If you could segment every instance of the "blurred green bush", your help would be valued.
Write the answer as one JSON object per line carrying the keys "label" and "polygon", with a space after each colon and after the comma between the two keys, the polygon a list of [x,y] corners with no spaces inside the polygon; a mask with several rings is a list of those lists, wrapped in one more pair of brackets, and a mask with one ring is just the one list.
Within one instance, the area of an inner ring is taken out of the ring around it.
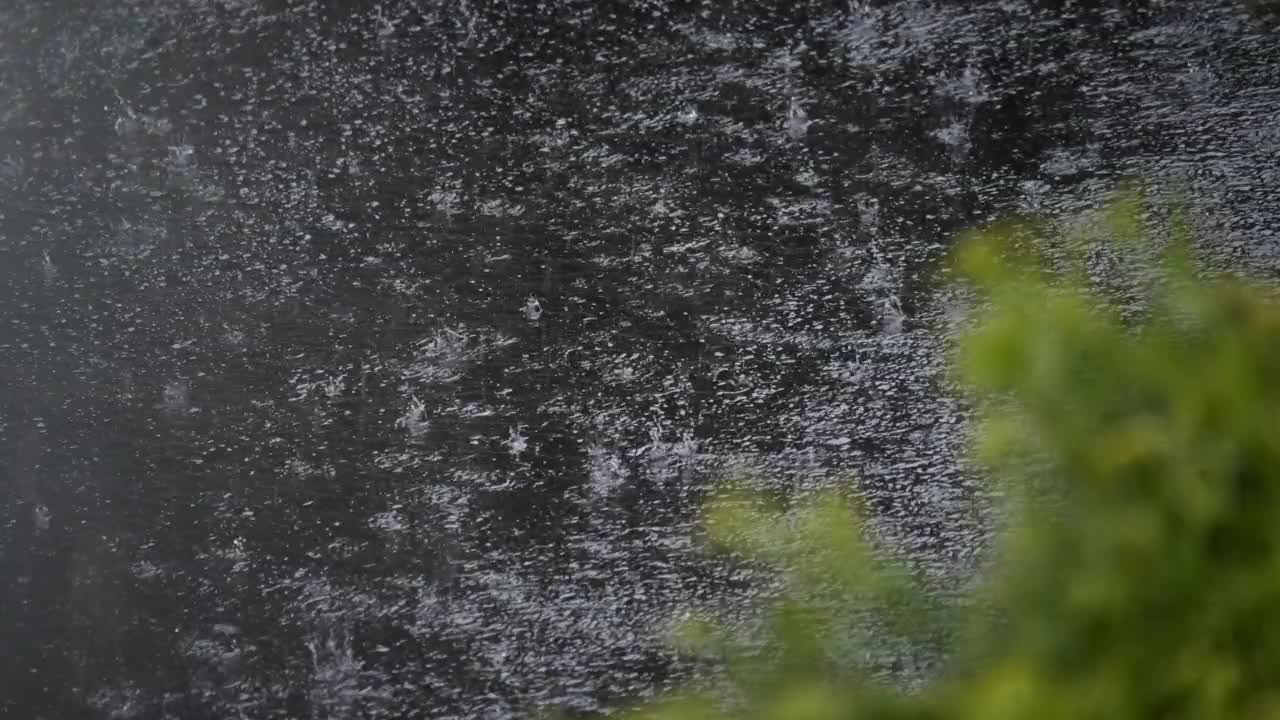
{"label": "blurred green bush", "polygon": [[[1139,191],[1125,191],[1098,212],[1065,225],[1019,219],[972,232],[961,240],[952,266],[976,293],[977,320],[957,347],[956,370],[982,416],[976,456],[1010,499],[1007,518],[980,596],[952,613],[929,603],[930,592],[867,546],[854,501],[832,495],[783,511],[750,494],[725,493],[709,505],[705,526],[713,543],[729,552],[782,570],[787,587],[768,609],[762,642],[752,642],[712,621],[687,624],[679,636],[686,651],[708,655],[722,671],[713,688],[692,689],[633,711],[630,717],[663,720],[730,718],[813,720],[861,718],[1078,719],[1280,718],[1280,336],[1280,310],[1271,292],[1237,278],[1209,275],[1192,264],[1188,226],[1177,206],[1150,207]],[[937,636],[950,638],[942,668],[916,691],[873,679],[848,648],[875,649],[899,641],[929,645]]]}

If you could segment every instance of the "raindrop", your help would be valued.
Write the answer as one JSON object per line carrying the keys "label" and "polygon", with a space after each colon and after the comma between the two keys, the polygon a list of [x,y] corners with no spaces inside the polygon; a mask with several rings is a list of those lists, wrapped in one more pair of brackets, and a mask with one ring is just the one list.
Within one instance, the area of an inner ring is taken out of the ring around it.
{"label": "raindrop", "polygon": [[43,251],[42,268],[44,276],[46,282],[53,282],[57,277],[59,273],[57,268],[51,259],[48,251]]}
{"label": "raindrop", "polygon": [[521,454],[527,450],[528,446],[527,438],[522,432],[523,426],[518,426],[510,429],[508,440],[505,442],[512,456],[518,459]]}
{"label": "raindrop", "polygon": [[906,316],[901,306],[899,298],[895,295],[889,295],[882,301],[882,330],[884,334],[892,335],[901,333]]}
{"label": "raindrop", "polygon": [[169,167],[172,172],[179,172],[187,170],[193,166],[195,159],[193,146],[186,142],[168,147],[168,163]]}
{"label": "raindrop", "polygon": [[529,295],[522,309],[525,316],[529,321],[534,322],[539,320],[543,312],[542,306],[536,297]]}
{"label": "raindrop", "polygon": [[807,133],[808,128],[811,123],[806,112],[796,98],[792,98],[790,104],[786,126],[787,134],[794,140],[799,140],[804,137]]}
{"label": "raindrop", "polygon": [[48,530],[51,524],[52,514],[46,505],[42,504],[37,504],[33,510],[33,521],[37,532],[43,532]]}
{"label": "raindrop", "polygon": [[426,405],[415,396],[412,396],[407,410],[396,422],[396,427],[405,429],[412,438],[420,438],[428,431],[430,424],[426,416]]}

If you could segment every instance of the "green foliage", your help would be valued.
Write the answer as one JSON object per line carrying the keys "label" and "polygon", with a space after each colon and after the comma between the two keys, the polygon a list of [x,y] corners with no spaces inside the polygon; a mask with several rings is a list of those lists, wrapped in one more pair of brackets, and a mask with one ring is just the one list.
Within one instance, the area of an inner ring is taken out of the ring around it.
{"label": "green foliage", "polygon": [[[704,621],[685,632],[685,647],[719,659],[727,682],[714,691],[690,691],[633,713],[654,720],[733,718],[812,720],[859,718],[1036,718],[1280,718],[1280,429],[1280,309],[1267,292],[1233,278],[1205,278],[1192,266],[1186,222],[1177,208],[1161,221],[1163,243],[1147,231],[1155,215],[1139,192],[1130,190],[1068,233],[1048,233],[1044,223],[1010,222],[968,234],[958,248],[954,264],[977,292],[983,315],[958,349],[957,371],[973,395],[983,423],[976,455],[1016,499],[981,601],[955,627],[947,667],[920,692],[895,690],[841,657],[849,643],[875,648],[887,636],[925,643],[945,617],[922,600],[928,593],[865,544],[853,502],[830,496],[784,512],[749,496],[727,495],[710,504],[706,522],[712,542],[747,559],[783,569],[787,590],[769,607],[763,647]],[[1100,252],[1113,259],[1104,278],[1096,268]]]}

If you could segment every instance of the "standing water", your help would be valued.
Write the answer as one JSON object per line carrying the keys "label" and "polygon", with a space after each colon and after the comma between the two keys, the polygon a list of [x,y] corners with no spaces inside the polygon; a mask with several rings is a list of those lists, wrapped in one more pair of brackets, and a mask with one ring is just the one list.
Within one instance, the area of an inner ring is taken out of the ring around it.
{"label": "standing water", "polygon": [[96,3],[0,2],[0,655],[0,718],[526,718],[545,708],[586,714],[658,691],[689,676],[662,644],[667,621],[688,606],[736,607],[761,587],[750,574],[709,563],[690,539],[699,501],[718,478],[743,474],[782,493],[852,484],[867,498],[876,532],[933,575],[969,578],[989,530],[988,499],[962,465],[966,410],[950,398],[943,371],[951,301],[939,288],[939,264],[955,231],[1014,210],[1054,211],[1090,205],[1129,172],[1192,191],[1220,262],[1272,274],[1277,267],[1280,68],[1275,32],[1248,19],[1241,2],[681,2],[574,0],[142,0]]}

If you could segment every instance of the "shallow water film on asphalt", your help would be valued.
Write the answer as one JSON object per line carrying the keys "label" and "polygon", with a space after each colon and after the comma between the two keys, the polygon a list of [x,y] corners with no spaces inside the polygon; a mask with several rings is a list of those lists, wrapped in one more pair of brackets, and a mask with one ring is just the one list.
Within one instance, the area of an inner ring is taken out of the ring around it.
{"label": "shallow water film on asphalt", "polygon": [[965,320],[965,299],[948,285],[942,262],[957,231],[1017,211],[1054,212],[1089,207],[1133,173],[1191,195],[1212,262],[1273,276],[1280,265],[1280,216],[1269,195],[1280,185],[1280,43],[1240,2],[802,2],[546,0],[136,0],[96,3],[0,2],[0,718],[521,718],[549,709],[589,716],[690,679],[696,669],[668,651],[666,628],[688,607],[743,614],[770,579],[710,560],[694,541],[698,506],[716,481],[737,476],[781,496],[851,486],[865,499],[875,536],[960,594],[975,576],[994,520],[988,491],[964,462],[970,414],[947,385],[948,338]]}

